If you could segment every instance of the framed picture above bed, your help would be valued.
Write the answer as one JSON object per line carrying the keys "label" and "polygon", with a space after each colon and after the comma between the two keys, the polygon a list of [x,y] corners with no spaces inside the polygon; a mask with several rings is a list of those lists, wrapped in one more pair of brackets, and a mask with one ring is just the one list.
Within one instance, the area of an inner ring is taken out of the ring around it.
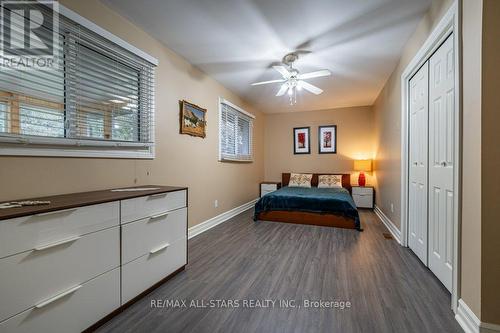
{"label": "framed picture above bed", "polygon": [[337,125],[328,125],[326,126],[319,126],[318,130],[318,134],[319,154],[337,154]]}
{"label": "framed picture above bed", "polygon": [[310,154],[310,127],[299,127],[293,129],[294,154]]}

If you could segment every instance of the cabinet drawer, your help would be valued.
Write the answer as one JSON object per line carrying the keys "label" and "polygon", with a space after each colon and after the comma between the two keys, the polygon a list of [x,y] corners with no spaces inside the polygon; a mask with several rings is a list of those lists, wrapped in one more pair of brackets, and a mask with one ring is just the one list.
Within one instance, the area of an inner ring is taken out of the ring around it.
{"label": "cabinet drawer", "polygon": [[261,197],[269,193],[275,192],[273,191],[261,191]]}
{"label": "cabinet drawer", "polygon": [[16,255],[1,259],[0,264],[1,279],[0,288],[0,321],[17,314],[76,285],[79,285],[103,273],[119,266],[119,227],[117,226],[109,229],[89,234],[77,239],[64,239],[68,242],[51,247],[44,248],[42,243],[38,249],[24,252]]}
{"label": "cabinet drawer", "polygon": [[367,195],[366,194],[362,195],[357,194],[353,194],[353,198],[355,203],[357,207],[362,208],[373,208],[373,197],[371,194]]}
{"label": "cabinet drawer", "polygon": [[177,241],[166,248],[155,253],[149,253],[137,259],[122,266],[122,304],[126,303],[150,287],[187,263],[186,253],[187,239],[184,238]]}
{"label": "cabinet drawer", "polygon": [[148,253],[152,249],[157,248],[167,243],[171,244],[180,239],[186,238],[187,222],[187,208],[182,208],[177,210],[171,211],[164,215],[153,218],[148,218],[123,225],[122,230],[122,264],[127,263],[139,257]]}
{"label": "cabinet drawer", "polygon": [[275,184],[261,184],[261,190],[262,192],[267,191],[273,191],[277,190],[277,185]]}
{"label": "cabinet drawer", "polygon": [[168,192],[141,197],[123,200],[121,202],[121,222],[122,224],[157,215],[175,209],[186,207],[186,190],[181,190],[183,191]]}
{"label": "cabinet drawer", "polygon": [[50,243],[77,235],[82,235],[114,226],[119,224],[119,202],[111,202],[102,204],[87,206],[71,209],[52,212],[11,219],[11,220],[0,221],[0,258],[15,254],[32,249],[37,246]]}
{"label": "cabinet drawer", "polygon": [[355,194],[365,194],[372,195],[373,193],[373,188],[371,187],[353,187],[352,189],[352,193]]}
{"label": "cabinet drawer", "polygon": [[81,287],[70,293],[41,308],[33,307],[5,321],[0,323],[0,331],[3,333],[62,332],[69,333],[77,333],[87,328],[120,306],[120,278],[119,267],[81,285]]}

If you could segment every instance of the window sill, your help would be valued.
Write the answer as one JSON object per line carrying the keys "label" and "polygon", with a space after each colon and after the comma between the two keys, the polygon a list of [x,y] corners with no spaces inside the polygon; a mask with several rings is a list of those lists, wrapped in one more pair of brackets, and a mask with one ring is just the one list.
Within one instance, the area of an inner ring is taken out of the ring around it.
{"label": "window sill", "polygon": [[87,148],[83,149],[66,147],[64,148],[51,148],[43,147],[45,148],[35,147],[10,147],[0,146],[0,156],[35,156],[58,157],[73,157],[96,158],[114,158],[137,159],[155,159],[154,149],[142,150],[143,151],[131,150],[120,150],[112,149],[108,150],[96,149],[89,149]]}
{"label": "window sill", "polygon": [[104,150],[95,148],[93,149],[86,148],[80,149],[82,148],[60,147],[46,147],[42,148],[38,147],[7,147],[0,144],[0,156],[28,156],[51,157],[71,157],[94,158],[106,158],[129,159],[155,159],[155,154],[154,149],[150,148],[146,150],[137,150],[115,149]]}
{"label": "window sill", "polygon": [[77,157],[100,158],[117,158],[140,159],[153,159],[155,156],[153,143],[146,144],[122,142],[111,142],[91,140],[79,140],[52,138],[33,138],[9,136],[2,136],[0,139],[0,156],[36,156],[59,157]]}
{"label": "window sill", "polygon": [[253,163],[253,159],[251,160],[233,159],[223,158],[225,159],[219,159],[219,162],[228,163]]}

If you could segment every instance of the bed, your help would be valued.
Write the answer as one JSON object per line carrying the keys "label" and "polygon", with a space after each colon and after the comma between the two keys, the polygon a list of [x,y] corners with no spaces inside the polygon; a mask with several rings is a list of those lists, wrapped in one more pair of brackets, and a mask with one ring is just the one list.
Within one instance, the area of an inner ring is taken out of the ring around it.
{"label": "bed", "polygon": [[318,175],[327,175],[326,173],[314,174],[311,181],[311,188],[289,187],[290,173],[282,173],[282,188],[276,191],[267,194],[260,198],[255,206],[254,221],[259,220],[303,224],[337,227],[361,230],[359,215],[351,195],[350,174],[342,174],[342,188],[318,188]]}

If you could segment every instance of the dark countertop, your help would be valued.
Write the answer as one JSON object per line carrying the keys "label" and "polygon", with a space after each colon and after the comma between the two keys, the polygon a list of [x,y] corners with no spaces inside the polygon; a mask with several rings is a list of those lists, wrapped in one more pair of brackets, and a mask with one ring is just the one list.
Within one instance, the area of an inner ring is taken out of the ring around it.
{"label": "dark countertop", "polygon": [[185,187],[181,187],[154,185],[145,185],[141,186],[132,186],[123,188],[143,188],[150,187],[159,189],[149,190],[125,192],[113,192],[109,189],[96,191],[84,192],[42,197],[25,199],[11,200],[14,201],[38,200],[51,201],[52,204],[35,206],[26,206],[15,208],[0,209],[0,220],[2,220],[48,212],[85,206],[109,202],[156,194],[161,193],[178,191],[188,189]]}

